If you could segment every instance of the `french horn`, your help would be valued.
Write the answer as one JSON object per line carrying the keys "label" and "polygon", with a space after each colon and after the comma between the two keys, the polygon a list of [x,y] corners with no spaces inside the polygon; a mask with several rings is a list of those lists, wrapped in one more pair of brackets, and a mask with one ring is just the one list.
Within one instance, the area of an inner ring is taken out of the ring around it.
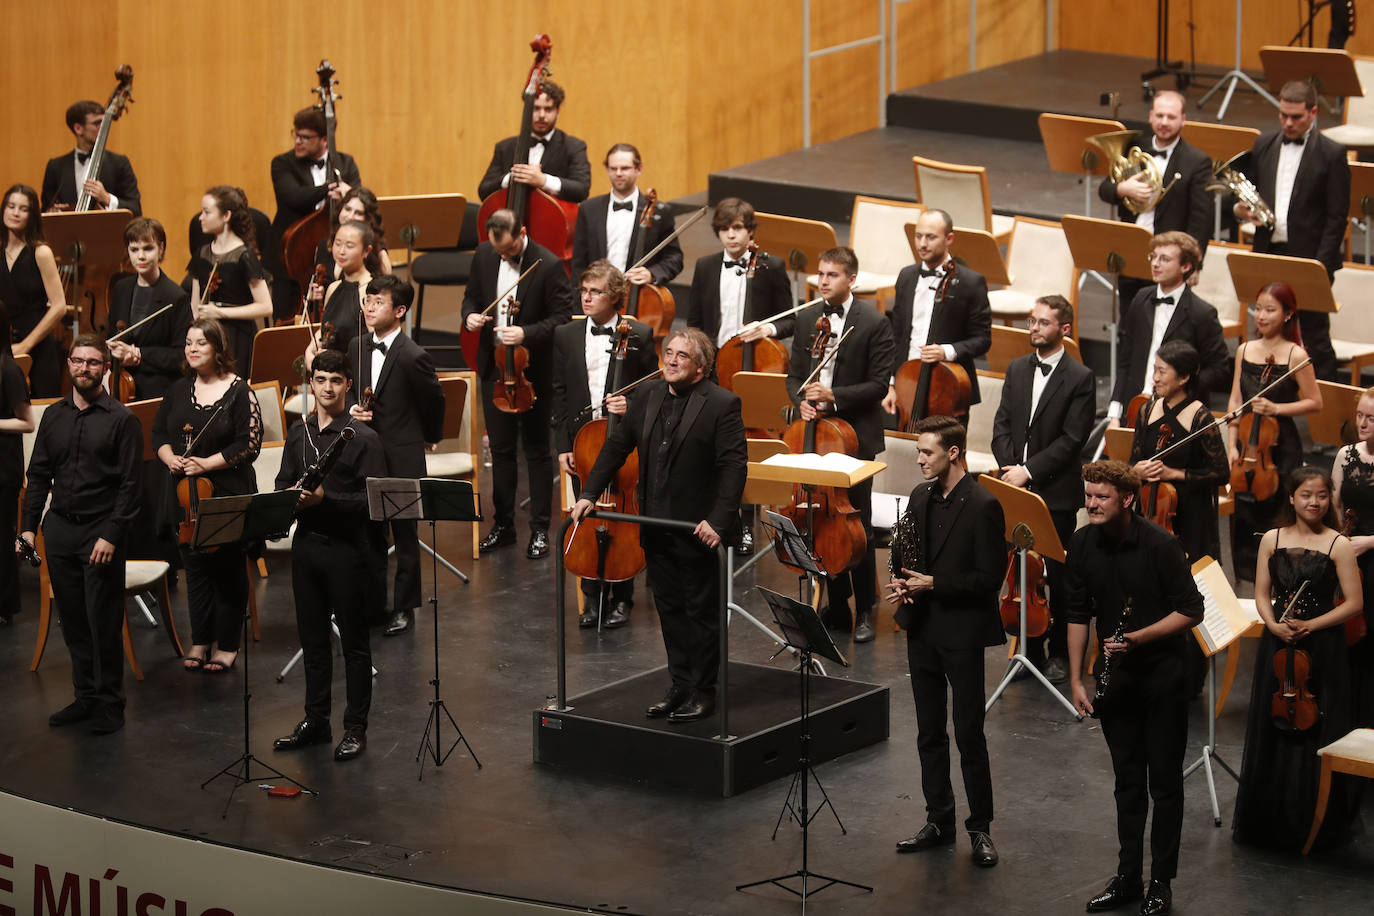
{"label": "french horn", "polygon": [[1119,182],[1135,177],[1142,177],[1151,188],[1151,197],[1144,205],[1130,198],[1123,199],[1122,204],[1133,213],[1140,214],[1153,210],[1178,179],[1177,173],[1166,187],[1163,183],[1164,177],[1159,164],[1153,155],[1139,148],[1134,141],[1140,136],[1140,131],[1114,131],[1087,137],[1086,142],[1100,150],[1107,156],[1110,176],[1113,182]]}

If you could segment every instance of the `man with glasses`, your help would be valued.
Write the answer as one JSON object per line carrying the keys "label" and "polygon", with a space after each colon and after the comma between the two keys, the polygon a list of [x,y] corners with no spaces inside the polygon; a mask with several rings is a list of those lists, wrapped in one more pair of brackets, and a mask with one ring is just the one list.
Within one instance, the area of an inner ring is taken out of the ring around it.
{"label": "man with glasses", "polygon": [[122,629],[127,537],[139,507],[143,435],[137,418],[104,390],[101,383],[110,361],[104,341],[93,335],[81,335],[75,339],[68,363],[72,392],[45,410],[34,441],[23,508],[21,539],[32,545],[41,519],[50,578],[64,638],[71,656],[75,701],[49,716],[50,727],[85,723],[92,734],[111,734],[124,725]]}
{"label": "man with glasses", "polygon": [[66,123],[75,140],[75,149],[49,160],[45,168],[41,197],[42,210],[68,211],[73,209],[82,190],[91,194],[94,209],[127,209],[136,217],[141,215],[141,199],[136,177],[128,158],[106,148],[97,175],[89,175],[91,154],[105,118],[104,106],[95,101],[84,100],[72,104],[66,111]]}
{"label": "man with glasses", "polygon": [[[628,289],[628,279],[608,261],[604,259],[593,262],[580,276],[579,297],[585,320],[562,325],[554,331],[552,422],[560,467],[569,474],[584,478],[592,468],[575,466],[573,446],[584,421],[624,417],[630,401],[626,395],[612,396],[612,378],[616,371],[612,351],[617,340],[616,331],[622,321],[628,321],[630,332],[624,361],[618,374],[620,388],[656,370],[657,358],[650,327],[634,319],[622,319],[619,313]],[[615,629],[628,623],[633,601],[633,579],[610,583],[583,578],[581,586],[586,602],[578,624],[584,628],[596,627],[599,618],[607,629]],[[603,597],[609,592],[610,606],[605,608]],[[585,415],[585,408],[606,403]]]}
{"label": "man with glasses", "polygon": [[291,131],[293,150],[276,155],[271,162],[271,176],[277,207],[271,234],[262,251],[264,262],[273,275],[274,315],[281,317],[293,313],[301,298],[299,286],[287,273],[282,259],[281,244],[285,231],[296,222],[327,204],[327,200],[339,200],[361,181],[357,164],[349,154],[328,150],[327,129],[323,112],[311,106],[296,112]]}

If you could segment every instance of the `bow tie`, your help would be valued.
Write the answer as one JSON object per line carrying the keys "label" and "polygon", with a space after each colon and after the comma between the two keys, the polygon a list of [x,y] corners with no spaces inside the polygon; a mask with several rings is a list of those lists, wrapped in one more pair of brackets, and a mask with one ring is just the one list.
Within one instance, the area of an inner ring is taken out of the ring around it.
{"label": "bow tie", "polygon": [[381,341],[369,340],[368,346],[384,355],[387,350],[387,344]]}
{"label": "bow tie", "polygon": [[823,311],[824,316],[831,316],[831,315],[842,318],[844,314],[844,309],[843,305],[837,305],[825,304]]}
{"label": "bow tie", "polygon": [[919,271],[919,279],[923,279],[929,277],[938,277],[942,276],[943,272],[941,268],[929,269],[923,263]]}
{"label": "bow tie", "polygon": [[547,146],[547,140],[536,135],[531,135],[530,140],[531,146],[538,145],[543,146]]}
{"label": "bow tie", "polygon": [[613,322],[604,326],[599,326],[594,323],[590,325],[590,333],[595,336],[610,336],[615,333],[616,327]]}
{"label": "bow tie", "polygon": [[76,151],[77,162],[81,165],[85,165],[89,160],[92,154],[89,152]]}
{"label": "bow tie", "polygon": [[742,270],[747,267],[747,261],[743,259],[737,261],[733,261],[727,258],[723,262],[722,269],[725,270],[736,268]]}
{"label": "bow tie", "polygon": [[1153,299],[1155,304],[1163,304],[1172,305],[1175,301],[1173,295],[1164,297],[1157,296]]}
{"label": "bow tie", "polygon": [[1170,151],[1166,149],[1161,149],[1157,148],[1152,148],[1152,154],[1157,157],[1168,157]]}
{"label": "bow tie", "polygon": [[1294,138],[1289,138],[1285,136],[1280,142],[1284,145],[1291,144],[1299,146],[1303,145],[1305,141],[1305,136]]}
{"label": "bow tie", "polygon": [[1040,371],[1044,376],[1048,376],[1052,371],[1054,367],[1052,364],[1046,361],[1041,361],[1038,357],[1032,356],[1032,365]]}
{"label": "bow tie", "polygon": [[619,210],[631,211],[634,205],[632,201],[613,201],[611,206],[613,211],[621,211]]}
{"label": "bow tie", "polygon": [[315,168],[327,169],[327,157],[323,158],[305,160],[310,168],[314,169]]}

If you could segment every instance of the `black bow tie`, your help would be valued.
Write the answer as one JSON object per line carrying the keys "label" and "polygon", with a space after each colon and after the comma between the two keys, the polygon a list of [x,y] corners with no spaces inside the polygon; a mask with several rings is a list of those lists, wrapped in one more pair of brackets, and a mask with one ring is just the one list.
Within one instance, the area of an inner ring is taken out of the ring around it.
{"label": "black bow tie", "polygon": [[922,279],[929,277],[938,277],[942,276],[942,270],[939,268],[931,269],[922,264],[919,271],[919,278]]}
{"label": "black bow tie", "polygon": [[1152,150],[1153,155],[1157,157],[1168,157],[1170,151],[1166,149],[1160,149],[1156,147],[1153,147]]}
{"label": "black bow tie", "polygon": [[1041,361],[1038,357],[1032,356],[1032,365],[1040,371],[1044,376],[1048,376],[1052,371],[1054,367],[1052,364],[1046,361]]}
{"label": "black bow tie", "polygon": [[1176,301],[1172,295],[1170,296],[1162,296],[1164,297],[1157,296],[1153,299],[1155,304],[1165,304],[1172,305]]}
{"label": "black bow tie", "polygon": [[1281,141],[1283,145],[1291,144],[1301,146],[1304,144],[1306,135],[1294,138],[1283,137]]}
{"label": "black bow tie", "polygon": [[531,146],[539,145],[542,146],[547,146],[547,140],[536,135],[531,135],[530,140]]}
{"label": "black bow tie", "polygon": [[89,152],[76,151],[76,156],[77,160],[80,165],[85,165],[89,160],[92,154]]}
{"label": "black bow tie", "polygon": [[629,211],[633,209],[633,201],[612,201],[612,211],[617,211],[624,210]]}
{"label": "black bow tie", "polygon": [[604,326],[599,326],[594,323],[590,324],[590,333],[595,336],[610,336],[615,333],[616,327],[613,322]]}
{"label": "black bow tie", "polygon": [[843,305],[836,305],[826,304],[822,313],[826,316],[831,316],[831,315],[842,318],[844,314],[844,309]]}
{"label": "black bow tie", "polygon": [[384,342],[374,340],[370,340],[368,343],[369,347],[379,352],[384,356],[387,350],[387,344]]}
{"label": "black bow tie", "polygon": [[737,261],[733,261],[727,258],[723,262],[722,268],[725,270],[736,268],[742,270],[747,267],[747,261],[743,259]]}
{"label": "black bow tie", "polygon": [[318,168],[327,169],[328,165],[327,157],[323,158],[317,159],[310,159],[306,160],[310,168]]}

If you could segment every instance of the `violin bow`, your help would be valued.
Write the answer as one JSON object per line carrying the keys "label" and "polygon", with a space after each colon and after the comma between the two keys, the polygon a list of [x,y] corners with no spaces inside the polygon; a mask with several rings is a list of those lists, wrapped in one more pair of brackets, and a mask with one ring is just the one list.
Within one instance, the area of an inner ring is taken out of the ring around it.
{"label": "violin bow", "polygon": [[175,302],[166,305],[137,322],[121,331],[107,338],[107,343],[118,342],[126,335],[175,307]]}
{"label": "violin bow", "polygon": [[514,283],[494,300],[484,309],[478,315],[485,316],[494,308],[508,296],[516,290],[521,282],[535,269],[542,263],[542,258],[536,260],[531,266],[520,275]]}
{"label": "violin bow", "polygon": [[841,345],[853,332],[854,328],[851,327],[846,329],[844,333],[833,347],[828,348],[829,352],[820,360],[815,368],[800,387],[804,389],[815,381],[824,367],[835,358]]}
{"label": "violin bow", "polygon": [[[745,325],[747,327],[769,323],[795,314],[811,306],[824,302],[824,297],[817,297],[817,298],[794,307]],[[744,332],[744,327],[732,335],[730,339],[734,339],[740,336]]]}
{"label": "violin bow", "polygon": [[212,413],[209,420],[205,424],[197,435],[192,440],[183,457],[190,457],[195,447],[219,414],[228,403],[227,396],[238,383],[241,379],[236,378],[226,390],[225,395],[221,398],[221,402]]}
{"label": "violin bow", "polygon": [[[606,395],[598,407],[604,408],[607,401],[611,398],[627,394],[641,384],[662,375],[664,369],[660,368]],[[597,408],[589,404],[576,415],[574,423],[589,415]]]}
{"label": "violin bow", "polygon": [[648,252],[634,264],[627,268],[626,273],[638,267],[644,266],[665,247],[705,215],[710,208],[702,207],[697,211],[681,225],[676,227],[675,231]]}
{"label": "violin bow", "polygon": [[1301,584],[1298,590],[1288,602],[1282,615],[1277,622],[1281,624],[1287,623],[1292,614],[1298,600],[1311,582],[1306,578]]}
{"label": "violin bow", "polygon": [[219,263],[212,264],[212,269],[207,278],[205,286],[202,290],[201,298],[199,305],[204,305],[208,304],[208,297],[212,288],[214,279],[217,273]]}

